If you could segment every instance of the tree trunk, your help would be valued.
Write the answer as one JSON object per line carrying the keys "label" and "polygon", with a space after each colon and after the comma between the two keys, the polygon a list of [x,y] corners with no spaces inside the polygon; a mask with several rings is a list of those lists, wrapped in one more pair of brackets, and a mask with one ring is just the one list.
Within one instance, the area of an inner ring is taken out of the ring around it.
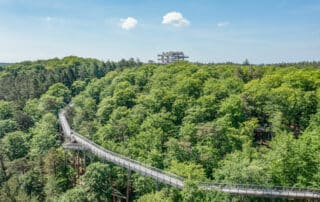
{"label": "tree trunk", "polygon": [[1,154],[0,159],[0,165],[3,172],[6,177],[6,169],[4,163],[3,157]]}

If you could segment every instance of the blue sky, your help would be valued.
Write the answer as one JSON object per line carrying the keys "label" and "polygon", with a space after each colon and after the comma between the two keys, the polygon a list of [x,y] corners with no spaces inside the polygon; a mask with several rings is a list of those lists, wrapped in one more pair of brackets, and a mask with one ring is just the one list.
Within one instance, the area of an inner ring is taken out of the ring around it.
{"label": "blue sky", "polygon": [[251,63],[266,63],[320,60],[320,0],[0,0],[0,62],[15,62],[25,60],[43,59],[73,55],[85,57],[91,57],[103,60],[116,60],[133,57],[145,61],[151,59],[156,61],[156,56],[159,52],[171,50],[181,50],[190,56],[190,60],[204,62],[224,62],[228,61],[241,62],[248,58]]}

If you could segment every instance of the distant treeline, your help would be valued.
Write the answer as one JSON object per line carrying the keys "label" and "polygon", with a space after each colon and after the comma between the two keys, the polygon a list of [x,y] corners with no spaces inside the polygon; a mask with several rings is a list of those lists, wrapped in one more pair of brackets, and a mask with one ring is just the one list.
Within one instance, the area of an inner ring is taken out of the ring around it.
{"label": "distant treeline", "polygon": [[0,99],[9,100],[25,100],[35,98],[37,98],[47,90],[49,86],[55,83],[60,82],[69,87],[70,87],[74,80],[78,80],[87,81],[93,78],[102,78],[108,71],[128,67],[132,67],[140,65],[142,63],[133,59],[127,60],[122,60],[118,62],[109,62],[111,61],[104,62],[94,59],[86,59],[73,56],[69,56],[62,59],[41,60],[33,62],[29,61],[24,62],[0,67]]}
{"label": "distant treeline", "polygon": [[6,66],[11,64],[13,63],[0,63],[0,69],[2,66]]}
{"label": "distant treeline", "polygon": [[[289,62],[271,63],[261,63],[257,64],[255,63],[251,63],[247,60],[242,63],[228,62],[210,62],[205,64],[207,65],[228,65],[226,64],[233,65],[245,65],[264,66],[270,66],[285,67],[289,67],[287,66],[301,68],[309,67],[320,68],[320,62],[318,61],[309,61],[293,62]],[[198,62],[196,62],[194,63],[200,65],[205,63]]]}

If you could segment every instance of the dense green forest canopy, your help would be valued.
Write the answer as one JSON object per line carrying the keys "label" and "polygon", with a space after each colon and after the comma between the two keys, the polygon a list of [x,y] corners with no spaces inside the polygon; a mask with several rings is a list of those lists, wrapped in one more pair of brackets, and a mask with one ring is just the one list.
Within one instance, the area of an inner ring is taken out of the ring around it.
{"label": "dense green forest canopy", "polygon": [[[159,168],[187,178],[187,187],[181,191],[162,185],[157,186],[155,181],[134,173],[131,177],[130,199],[140,201],[223,201],[229,199],[226,194],[215,192],[202,192],[197,189],[197,183],[201,181],[212,181],[224,183],[257,184],[272,186],[284,186],[320,188],[320,63],[277,64],[273,65],[207,64],[196,64],[185,62],[180,62],[168,65],[144,64],[134,60],[115,62],[107,62],[70,56],[65,58],[22,63],[1,67],[0,76],[0,201],[111,201],[115,191],[126,193],[127,171],[112,164],[106,164],[94,158],[89,161],[85,173],[76,169],[76,153],[64,151],[61,147],[61,139],[59,135],[57,113],[70,102],[74,104],[69,110],[70,121],[78,132],[104,147]],[[235,197],[240,201],[254,201],[259,199]]]}

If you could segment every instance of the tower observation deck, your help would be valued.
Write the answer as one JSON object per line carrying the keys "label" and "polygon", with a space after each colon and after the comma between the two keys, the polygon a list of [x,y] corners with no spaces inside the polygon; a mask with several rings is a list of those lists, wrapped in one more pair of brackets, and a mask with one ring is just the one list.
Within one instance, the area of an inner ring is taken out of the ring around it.
{"label": "tower observation deck", "polygon": [[160,54],[158,54],[158,61],[163,64],[167,64],[172,63],[178,61],[182,61],[190,57],[187,57],[189,56],[184,55],[184,53],[180,51],[171,51],[167,52],[163,52]]}

